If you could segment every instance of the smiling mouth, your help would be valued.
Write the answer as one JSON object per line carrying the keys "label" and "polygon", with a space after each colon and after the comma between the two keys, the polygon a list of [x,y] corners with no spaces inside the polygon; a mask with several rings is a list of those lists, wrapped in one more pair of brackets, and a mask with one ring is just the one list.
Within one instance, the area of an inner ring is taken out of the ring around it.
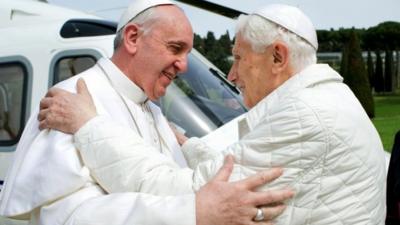
{"label": "smiling mouth", "polygon": [[168,79],[172,81],[173,80],[174,80],[176,76],[173,74],[166,71],[161,72],[164,73],[162,74],[168,78]]}

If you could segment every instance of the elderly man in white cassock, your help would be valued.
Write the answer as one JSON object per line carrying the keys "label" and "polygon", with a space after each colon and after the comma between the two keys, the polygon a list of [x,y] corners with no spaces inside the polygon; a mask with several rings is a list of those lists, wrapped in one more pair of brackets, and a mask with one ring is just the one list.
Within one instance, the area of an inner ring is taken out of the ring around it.
{"label": "elderly man in white cassock", "polygon": [[[295,189],[296,195],[293,199],[286,202],[287,208],[283,214],[275,219],[274,224],[360,224],[384,224],[385,214],[385,163],[382,144],[376,131],[362,107],[352,92],[342,81],[342,77],[327,65],[316,64],[316,53],[318,46],[315,29],[309,19],[297,8],[285,5],[269,5],[258,10],[249,16],[239,16],[235,44],[232,52],[235,60],[228,77],[233,82],[241,89],[245,104],[251,109],[238,123],[240,140],[230,146],[221,153],[213,150],[197,138],[188,139],[177,133],[178,141],[183,144],[184,155],[193,171],[189,172],[174,168],[169,160],[155,162],[148,155],[132,149],[139,143],[151,150],[136,133],[101,116],[95,116],[95,108],[81,99],[91,98],[82,87],[81,94],[75,95],[63,92],[59,94],[81,103],[78,107],[91,111],[84,115],[79,115],[73,105],[62,104],[64,115],[57,115],[75,126],[71,128],[46,115],[47,106],[43,108],[41,120],[42,128],[50,127],[75,134],[75,142],[82,155],[83,159],[104,187],[111,192],[130,191],[139,191],[163,195],[175,192],[174,186],[186,186],[196,191],[216,174],[218,169],[223,163],[224,156],[230,154],[234,155],[237,163],[230,179],[235,180],[252,175],[267,168],[282,167],[286,170],[283,176],[262,188],[281,188],[289,186]],[[261,208],[255,213],[254,222],[267,218],[271,219],[278,214],[268,214]],[[117,145],[124,140],[131,140],[125,146]],[[184,178],[183,173],[191,175]],[[180,180],[174,178],[182,175]]]}
{"label": "elderly man in white cassock", "polygon": [[[245,180],[231,183],[227,181],[233,166],[232,158],[227,157],[227,162],[218,175],[194,195],[187,177],[193,171],[185,167],[186,163],[181,152],[178,142],[158,107],[148,100],[155,100],[164,95],[167,87],[176,76],[187,69],[187,57],[193,45],[193,33],[191,25],[181,9],[168,0],[135,0],[120,19],[115,44],[115,52],[111,59],[103,58],[92,68],[60,84],[56,87],[73,92],[78,79],[85,79],[99,114],[111,119],[118,124],[124,124],[154,150],[145,152],[152,159],[149,163],[139,164],[148,166],[159,161],[170,160],[170,168],[179,171],[173,179],[175,185],[165,187],[175,191],[168,196],[159,196],[133,192],[108,194],[107,189],[99,184],[96,176],[83,162],[78,150],[73,143],[73,136],[53,130],[39,131],[38,112],[33,113],[25,129],[15,153],[15,158],[6,178],[0,200],[0,215],[17,218],[29,219],[31,225],[93,225],[174,224],[197,225],[218,224],[251,224],[258,206],[282,201],[292,196],[292,192],[288,190],[263,192],[255,192],[256,187],[268,182],[282,174],[280,169],[265,171]],[[122,140],[117,146],[132,144],[132,140]],[[263,207],[271,215],[277,207]],[[134,151],[144,152],[141,145],[134,147]],[[168,173],[169,168],[165,168],[164,173]],[[130,168],[122,168],[124,172]]]}

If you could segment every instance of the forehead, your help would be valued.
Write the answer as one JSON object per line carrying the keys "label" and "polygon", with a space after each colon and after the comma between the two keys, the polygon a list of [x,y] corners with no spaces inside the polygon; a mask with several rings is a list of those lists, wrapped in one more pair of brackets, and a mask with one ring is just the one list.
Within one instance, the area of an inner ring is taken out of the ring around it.
{"label": "forehead", "polygon": [[232,50],[233,54],[238,54],[239,52],[248,51],[252,51],[252,49],[250,43],[243,38],[240,34],[237,34],[235,39],[235,43]]}
{"label": "forehead", "polygon": [[188,19],[182,10],[176,6],[172,5],[168,5],[164,6],[160,6],[156,8],[158,14],[157,19],[153,22],[152,26],[153,28],[151,32],[158,36],[162,36],[164,38],[162,39],[179,41],[187,43],[192,43],[193,39],[193,31],[190,23]]}

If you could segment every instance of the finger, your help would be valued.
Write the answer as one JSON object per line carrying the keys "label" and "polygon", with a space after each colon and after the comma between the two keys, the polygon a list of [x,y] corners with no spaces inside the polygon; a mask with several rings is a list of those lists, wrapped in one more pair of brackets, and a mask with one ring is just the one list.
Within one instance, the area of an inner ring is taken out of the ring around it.
{"label": "finger", "polygon": [[80,94],[88,96],[90,96],[90,94],[86,84],[83,78],[79,78],[77,82],[77,93]]}
{"label": "finger", "polygon": [[64,90],[59,88],[54,88],[54,87],[50,89],[49,89],[45,96],[46,97],[53,97],[60,94],[61,93],[68,92]]}
{"label": "finger", "polygon": [[41,109],[38,114],[38,121],[42,121],[46,119],[47,114],[49,113],[50,109],[46,108],[47,109]]}
{"label": "finger", "polygon": [[276,203],[280,203],[285,201],[293,197],[294,193],[291,189],[287,188],[286,189],[276,190],[272,190],[261,192],[253,192],[252,197],[253,203],[256,205],[266,205]]}
{"label": "finger", "polygon": [[233,169],[234,159],[232,155],[227,155],[225,158],[223,166],[221,167],[215,176],[213,180],[218,181],[228,181],[229,178],[231,174]]}
{"label": "finger", "polygon": [[280,204],[282,205],[278,205],[269,207],[262,207],[261,210],[263,211],[265,219],[263,220],[267,221],[271,220],[282,214],[286,208],[286,205]]}
{"label": "finger", "polygon": [[244,186],[246,188],[252,190],[260,186],[270,182],[282,175],[283,171],[281,168],[272,168],[272,169],[265,171],[260,172],[243,180],[237,182]]}
{"label": "finger", "polygon": [[50,106],[52,102],[52,98],[50,97],[47,97],[43,98],[40,102],[40,110],[49,108],[49,106]]}
{"label": "finger", "polygon": [[39,130],[43,130],[48,128],[47,125],[47,124],[46,120],[43,120],[39,122]]}

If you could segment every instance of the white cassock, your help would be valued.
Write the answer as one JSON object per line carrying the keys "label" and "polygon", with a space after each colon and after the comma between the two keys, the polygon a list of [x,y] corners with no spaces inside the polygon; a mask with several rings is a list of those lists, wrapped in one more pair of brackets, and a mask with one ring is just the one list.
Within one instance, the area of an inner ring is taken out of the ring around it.
{"label": "white cassock", "polygon": [[[120,193],[108,194],[96,182],[88,168],[84,166],[77,149],[73,146],[73,136],[52,130],[39,131],[37,117],[38,109],[31,115],[15,153],[14,161],[9,170],[0,197],[0,215],[11,217],[29,218],[32,225],[90,224],[103,225],[146,224],[195,224],[195,196],[192,192],[191,182],[177,188],[177,195],[160,197],[143,193]],[[156,151],[148,153],[154,155],[154,160],[160,160],[171,161],[176,168],[186,167],[186,163],[182,155],[175,137],[158,107],[151,102],[146,100],[145,94],[118,69],[110,60],[103,58],[92,68],[66,81],[60,83],[56,86],[74,93],[77,79],[82,77],[85,81],[92,96],[99,114],[110,118],[114,121],[137,131],[147,144],[153,146]],[[190,169],[182,169],[182,174],[175,179],[185,179],[193,173]]]}

